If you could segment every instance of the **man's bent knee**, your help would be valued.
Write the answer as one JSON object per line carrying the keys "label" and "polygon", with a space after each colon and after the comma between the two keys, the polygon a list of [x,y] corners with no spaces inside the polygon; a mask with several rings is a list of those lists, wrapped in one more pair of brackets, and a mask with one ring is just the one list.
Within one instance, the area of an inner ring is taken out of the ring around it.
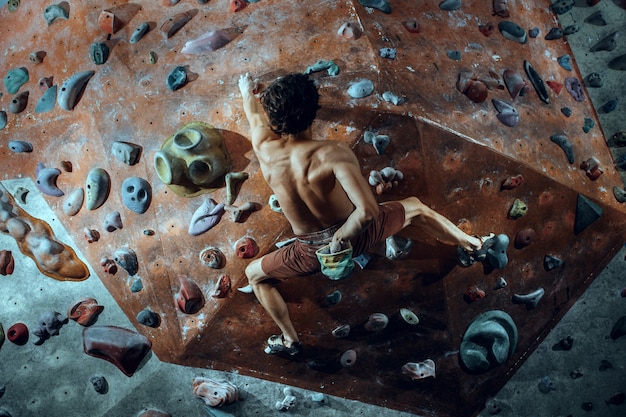
{"label": "man's bent knee", "polygon": [[250,285],[256,285],[265,280],[269,278],[263,271],[261,264],[261,258],[253,261],[246,267],[245,272],[246,276],[248,279]]}

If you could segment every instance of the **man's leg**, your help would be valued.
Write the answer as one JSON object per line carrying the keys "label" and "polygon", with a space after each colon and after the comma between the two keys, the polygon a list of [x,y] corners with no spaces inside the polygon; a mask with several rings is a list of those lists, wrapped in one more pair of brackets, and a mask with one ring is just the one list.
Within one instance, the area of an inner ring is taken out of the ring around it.
{"label": "man's leg", "polygon": [[299,341],[298,336],[289,316],[287,305],[275,286],[267,281],[271,278],[262,270],[261,263],[262,258],[250,262],[245,272],[249,282],[258,300],[281,330],[284,340],[285,347],[289,348],[295,343]]}
{"label": "man's leg", "polygon": [[416,197],[410,197],[399,201],[405,208],[405,227],[411,224],[419,227],[432,236],[445,243],[456,245],[468,251],[476,250],[481,248],[482,243],[479,238],[466,234],[445,217],[424,204]]}

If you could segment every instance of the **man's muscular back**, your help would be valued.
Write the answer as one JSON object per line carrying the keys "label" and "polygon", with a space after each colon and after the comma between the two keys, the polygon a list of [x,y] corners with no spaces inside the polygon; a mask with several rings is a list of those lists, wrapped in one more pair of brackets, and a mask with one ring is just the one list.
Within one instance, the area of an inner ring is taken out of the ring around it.
{"label": "man's muscular back", "polygon": [[294,233],[301,234],[319,231],[346,220],[354,208],[342,186],[337,180],[335,172],[358,169],[356,159],[349,148],[344,144],[332,141],[314,141],[306,138],[283,137],[267,138],[255,144],[255,151],[260,163],[262,171],[267,182],[272,189],[286,217],[292,226]]}

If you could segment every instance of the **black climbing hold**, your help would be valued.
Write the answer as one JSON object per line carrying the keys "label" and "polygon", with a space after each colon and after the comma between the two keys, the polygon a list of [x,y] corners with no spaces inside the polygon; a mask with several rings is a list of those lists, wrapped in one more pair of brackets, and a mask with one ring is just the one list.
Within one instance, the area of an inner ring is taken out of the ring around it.
{"label": "black climbing hold", "polygon": [[575,234],[578,234],[600,218],[603,213],[603,209],[601,207],[584,196],[579,193],[577,200],[576,215],[574,229]]}
{"label": "black climbing hold", "polygon": [[607,23],[605,19],[601,10],[598,10],[586,18],[585,21],[587,23],[598,26],[603,26],[607,25]]}
{"label": "black climbing hold", "polygon": [[167,76],[167,85],[173,92],[183,87],[187,82],[187,72],[184,66],[178,66]]}
{"label": "black climbing hold", "polygon": [[562,148],[566,155],[570,164],[573,164],[575,159],[574,151],[573,147],[571,143],[568,139],[566,135],[562,134],[555,134],[550,137],[550,140],[557,145]]}
{"label": "black climbing hold", "polygon": [[543,263],[546,270],[546,271],[550,271],[563,265],[564,263],[562,260],[552,255],[545,255]]}
{"label": "black climbing hold", "polygon": [[550,5],[551,10],[557,15],[561,15],[569,11],[574,7],[575,1],[573,0],[558,0],[556,1]]}
{"label": "black climbing hold", "polygon": [[561,107],[561,111],[566,117],[570,117],[572,114],[572,110],[568,107],[563,107],[562,109]]}
{"label": "black climbing hold", "polygon": [[525,71],[537,93],[539,97],[544,103],[549,104],[550,102],[546,88],[544,83],[542,79],[526,59],[524,62],[524,67]]}

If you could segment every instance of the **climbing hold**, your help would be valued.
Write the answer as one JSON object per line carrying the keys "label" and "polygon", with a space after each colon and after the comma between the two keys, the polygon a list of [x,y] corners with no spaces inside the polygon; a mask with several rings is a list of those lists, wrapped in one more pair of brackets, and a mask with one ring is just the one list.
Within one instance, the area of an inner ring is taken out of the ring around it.
{"label": "climbing hold", "polygon": [[181,50],[181,53],[190,54],[202,54],[212,52],[217,50],[228,44],[232,40],[224,30],[212,30],[202,35],[195,40],[187,41]]}
{"label": "climbing hold", "polygon": [[173,16],[169,17],[166,21],[161,24],[160,30],[169,38],[173,36],[185,25],[193,18],[196,9],[185,12],[179,13]]}
{"label": "climbing hold", "polygon": [[569,54],[565,54],[565,55],[558,57],[557,60],[560,66],[569,71],[572,71],[571,58]]}
{"label": "climbing hold", "polygon": [[489,37],[495,30],[495,24],[492,22],[486,22],[488,23],[480,24],[478,25],[479,30],[484,36]]}
{"label": "climbing hold", "polygon": [[527,214],[528,207],[527,206],[524,202],[518,199],[516,199],[510,209],[508,214],[510,218],[515,219],[521,218]]}
{"label": "climbing hold", "polygon": [[23,346],[28,342],[29,336],[28,327],[23,323],[18,322],[12,325],[7,331],[6,335],[8,340],[13,343],[17,345]]}
{"label": "climbing hold", "polygon": [[89,381],[96,392],[100,394],[106,394],[108,391],[108,383],[106,379],[103,375],[97,374],[95,374],[90,377]]}
{"label": "climbing hold", "polygon": [[82,206],[84,201],[84,190],[81,186],[69,194],[65,200],[62,208],[64,213],[69,216],[73,216],[77,214]]}
{"label": "climbing hold", "polygon": [[107,60],[109,56],[110,50],[107,44],[103,42],[93,42],[90,47],[89,55],[95,65],[100,65],[104,64]]}
{"label": "climbing hold", "polygon": [[566,337],[560,340],[552,346],[552,350],[555,351],[568,351],[572,349],[574,340],[571,336],[566,336]]}
{"label": "climbing hold", "polygon": [[587,177],[594,181],[603,173],[603,169],[599,167],[599,162],[594,156],[582,162],[580,166],[581,169],[585,170]]}
{"label": "climbing hold", "polygon": [[516,126],[519,122],[519,114],[515,107],[511,104],[499,99],[493,98],[492,102],[497,112],[498,112],[496,116],[499,121],[508,127],[512,127]]}
{"label": "climbing hold", "polygon": [[514,247],[517,249],[521,249],[531,244],[534,239],[536,234],[533,228],[527,228],[519,231],[516,235],[514,242]]}
{"label": "climbing hold", "polygon": [[493,288],[495,290],[501,289],[506,287],[508,284],[504,277],[503,278],[502,276],[498,278],[498,280]]}
{"label": "climbing hold", "polygon": [[43,113],[49,111],[53,109],[56,103],[57,95],[57,86],[55,85],[46,90],[41,97],[35,107],[35,113]]}
{"label": "climbing hold", "polygon": [[390,102],[395,105],[398,105],[404,102],[403,98],[398,96],[390,91],[385,91],[382,95],[382,97],[385,101]]}
{"label": "climbing hold", "polygon": [[502,21],[498,23],[498,28],[504,38],[523,44],[527,43],[527,34],[525,30],[517,24],[511,21]]}
{"label": "climbing hold", "polygon": [[110,176],[103,168],[94,168],[89,171],[86,181],[86,206],[88,210],[94,210],[100,207],[106,200],[109,194],[110,186]]}
{"label": "climbing hold", "polygon": [[338,30],[337,34],[347,39],[354,40],[358,39],[361,34],[361,30],[357,26],[350,22],[344,22]]}
{"label": "climbing hold", "polygon": [[528,36],[532,38],[536,38],[539,36],[540,32],[539,28],[538,27],[534,27],[528,31]]}
{"label": "climbing hold", "polygon": [[130,291],[134,293],[136,293],[142,290],[143,289],[143,285],[141,280],[140,278],[136,278],[132,283],[130,287]]}
{"label": "climbing hold", "polygon": [[464,299],[469,303],[476,301],[485,297],[486,295],[485,291],[481,289],[478,286],[474,285],[467,288],[464,294]]}
{"label": "climbing hold", "polygon": [[391,260],[401,259],[408,256],[413,245],[413,241],[411,239],[400,236],[393,235],[386,238],[386,257]]}
{"label": "climbing hold", "polygon": [[517,174],[519,175],[509,177],[504,180],[503,181],[501,185],[501,190],[508,190],[513,189],[520,185],[524,182],[524,178],[521,174]]}
{"label": "climbing hold", "polygon": [[97,230],[93,229],[89,229],[87,227],[83,229],[83,234],[88,243],[92,243],[98,241],[100,238],[100,234]]}
{"label": "climbing hold", "polygon": [[615,49],[617,45],[617,36],[618,32],[616,31],[610,34],[599,41],[590,48],[590,52],[605,51],[611,51]]}
{"label": "climbing hold", "polygon": [[526,82],[518,72],[508,69],[503,72],[503,77],[505,85],[512,99],[524,94],[524,90],[526,86]]}
{"label": "climbing hold", "polygon": [[214,269],[220,269],[224,267],[226,263],[226,259],[223,253],[218,248],[214,247],[209,247],[201,251],[199,256],[202,263],[207,266]]}
{"label": "climbing hold", "polygon": [[37,174],[36,185],[39,190],[46,195],[58,197],[63,196],[64,192],[58,188],[56,183],[58,177],[61,173],[60,169],[54,168],[44,168],[40,170],[39,169]]}
{"label": "climbing hold", "polygon": [[82,326],[91,326],[96,322],[99,315],[104,309],[104,306],[98,304],[97,300],[93,298],[88,297],[86,298],[82,298],[73,304],[68,310],[67,317],[75,321]]}
{"label": "climbing hold", "polygon": [[29,79],[29,74],[28,70],[24,67],[19,67],[21,68],[10,69],[7,74],[4,78],[4,84],[6,89],[9,94],[16,94],[19,90]]}
{"label": "climbing hold", "polygon": [[404,323],[408,324],[412,326],[419,324],[419,319],[417,315],[412,311],[409,309],[405,308],[401,308],[399,312],[399,314]]}
{"label": "climbing hold", "polygon": [[257,244],[255,240],[249,237],[243,237],[238,240],[235,244],[235,250],[238,258],[249,259],[247,258],[252,258],[258,254],[259,249]]}
{"label": "climbing hold", "polygon": [[14,269],[14,259],[11,251],[7,250],[0,250],[0,275],[9,275],[13,273]]}
{"label": "climbing hold", "polygon": [[563,30],[563,34],[567,36],[575,33],[579,31],[580,28],[578,24],[573,24],[566,26]]}
{"label": "climbing hold", "polygon": [[148,338],[140,334],[130,330],[114,326],[91,326],[83,329],[83,346],[84,352],[88,355],[108,361],[117,367],[127,376],[132,376],[138,368],[151,348],[151,343]]}
{"label": "climbing hold", "polygon": [[566,116],[566,117],[570,117],[573,113],[571,109],[568,107],[562,107],[561,110],[562,114]]}
{"label": "climbing hold", "polygon": [[460,8],[462,4],[462,0],[444,0],[440,3],[439,4],[439,8],[442,10],[447,11],[451,11],[456,10]]}
{"label": "climbing hold", "polygon": [[249,178],[249,174],[246,172],[230,172],[225,175],[226,195],[226,205],[232,205],[236,199],[237,193],[237,186]]}
{"label": "climbing hold", "polygon": [[403,365],[401,369],[402,374],[409,376],[413,380],[423,379],[429,377],[435,378],[436,376],[435,364],[433,360],[429,359],[418,363],[409,362]]}
{"label": "climbing hold", "polygon": [[350,332],[351,328],[349,324],[346,324],[339,326],[332,331],[333,336],[337,338],[344,338],[348,336]]}
{"label": "climbing hold", "polygon": [[562,134],[555,134],[550,136],[550,140],[557,145],[562,148],[566,155],[570,164],[573,164],[575,159],[574,151],[573,147],[571,143],[568,139],[566,135]]}
{"label": "climbing hold", "polygon": [[68,318],[60,313],[55,311],[49,311],[42,314],[39,318],[39,324],[33,331],[33,333],[40,338],[33,344],[39,345],[52,336],[58,335],[61,328],[64,324],[68,323]]}
{"label": "climbing hold", "polygon": [[132,166],[139,161],[141,151],[141,147],[137,145],[128,142],[118,141],[113,142],[111,150],[113,155],[119,160],[124,163]]}
{"label": "climbing hold", "polygon": [[247,2],[243,0],[230,0],[230,10],[233,12],[238,12],[242,10],[247,6]]}
{"label": "climbing hold", "polygon": [[123,25],[120,19],[118,19],[111,11],[103,10],[99,16],[98,20],[98,24],[99,28],[109,35],[113,35],[115,33],[120,30]]}
{"label": "climbing hold", "polygon": [[374,84],[369,79],[363,79],[358,81],[351,84],[347,91],[350,96],[354,98],[363,98],[369,96],[374,90]]}
{"label": "climbing hold", "polygon": [[114,211],[108,215],[103,224],[105,230],[111,233],[115,231],[123,228],[123,224],[121,218],[120,211]]}
{"label": "climbing hold", "polygon": [[87,84],[95,73],[95,71],[85,71],[81,72],[77,72],[64,82],[59,90],[58,89],[57,101],[60,107],[65,110],[72,110],[78,102],[82,96]]}
{"label": "climbing hold", "polygon": [[615,198],[619,203],[623,203],[626,202],[626,189],[618,186],[614,186],[612,190]]}
{"label": "climbing hold", "polygon": [[546,83],[558,96],[562,90],[563,86],[561,83],[553,80],[547,80]]}
{"label": "climbing hold", "polygon": [[550,271],[564,265],[564,263],[562,260],[555,256],[548,254],[544,256],[543,264],[546,271]]}
{"label": "climbing hold", "polygon": [[392,8],[388,0],[358,0],[359,2],[362,6],[367,7],[375,8],[387,14],[391,14]]}
{"label": "climbing hold", "polygon": [[556,390],[554,383],[548,376],[544,376],[540,381],[538,384],[538,388],[540,392],[546,394],[554,390]]}
{"label": "climbing hold", "polygon": [[566,89],[572,96],[577,102],[581,102],[585,100],[585,96],[580,82],[577,78],[573,77],[565,77],[565,85]]}
{"label": "climbing hold", "polygon": [[618,100],[619,99],[615,98],[608,101],[603,105],[599,108],[603,113],[607,114],[613,111],[617,108]]}
{"label": "climbing hold", "polygon": [[593,119],[589,118],[584,118],[583,130],[586,134],[587,133],[595,126],[595,123]]}
{"label": "climbing hold", "polygon": [[48,25],[48,26],[59,19],[69,20],[69,7],[63,7],[66,2],[62,2],[58,4],[48,6],[44,9],[43,16]]}
{"label": "climbing hold", "polygon": [[381,313],[374,313],[369,316],[367,323],[365,325],[365,329],[371,332],[377,332],[381,331],[387,327],[389,320],[385,314]]}
{"label": "climbing hold", "polygon": [[24,92],[17,94],[11,101],[8,108],[11,113],[16,114],[21,113],[26,107],[28,102],[29,92],[25,90]]}
{"label": "climbing hold", "polygon": [[206,198],[199,208],[198,207],[192,216],[189,227],[188,232],[190,235],[195,236],[199,235],[209,230],[217,224],[221,218],[224,212],[224,203],[216,203],[212,198]]}
{"label": "climbing hold", "polygon": [[103,258],[100,260],[100,264],[103,268],[104,272],[109,274],[114,275],[116,274],[118,269],[117,266],[113,260],[108,258]]}
{"label": "climbing hold", "polygon": [[465,369],[471,373],[478,374],[501,365],[511,358],[517,346],[518,336],[517,328],[513,320],[506,312],[498,310],[491,310],[477,316],[467,328],[462,339],[459,351],[460,360]]}
{"label": "climbing hold", "polygon": [[620,391],[615,393],[607,400],[604,402],[608,405],[623,405],[626,399],[626,394],[622,391]]}
{"label": "climbing hold", "polygon": [[156,64],[156,63],[158,59],[158,57],[156,53],[157,52],[151,51],[149,53],[149,63],[152,65]]}
{"label": "climbing hold", "polygon": [[611,138],[612,142],[615,146],[622,147],[626,146],[626,131],[617,131]]}
{"label": "climbing hold", "polygon": [[394,48],[385,47],[379,49],[379,55],[383,58],[394,59],[396,58],[397,50]]}
{"label": "climbing hold", "polygon": [[225,298],[231,290],[231,280],[228,275],[222,274],[218,279],[216,283],[212,294],[210,295],[214,298]]}
{"label": "climbing hold", "polygon": [[149,32],[150,28],[150,27],[148,22],[143,22],[134,30],[129,40],[131,44],[134,44],[138,42]]}
{"label": "climbing hold", "polygon": [[115,263],[124,269],[131,276],[136,275],[138,271],[138,263],[137,256],[133,250],[129,248],[120,248],[114,252],[113,257]]}
{"label": "climbing hold", "polygon": [[492,14],[503,18],[507,18],[511,15],[507,7],[507,0],[493,0],[492,5],[492,10],[493,8]]}
{"label": "climbing hold", "polygon": [[314,64],[308,67],[307,68],[304,73],[307,74],[324,70],[327,70],[327,73],[332,76],[336,76],[339,72],[339,67],[331,60],[328,61],[320,60]]}
{"label": "climbing hold", "polygon": [[274,194],[272,194],[269,199],[268,204],[271,210],[278,213],[282,213],[282,209],[280,206],[280,204]]}
{"label": "climbing hold", "polygon": [[626,54],[617,57],[613,59],[609,62],[608,66],[610,69],[619,70],[626,70]]}
{"label": "climbing hold", "polygon": [[377,135],[374,133],[367,130],[364,134],[364,142],[373,145],[378,155],[382,155],[389,144],[390,140],[389,136],[385,135]]}
{"label": "climbing hold", "polygon": [[142,324],[152,328],[156,328],[159,327],[161,321],[159,315],[148,308],[146,308],[139,312],[136,317],[137,321]]}
{"label": "climbing hold", "polygon": [[183,87],[188,81],[187,76],[187,71],[185,67],[181,66],[177,66],[171,71],[166,80],[166,84],[170,90],[175,91]]}
{"label": "climbing hold", "polygon": [[416,18],[410,18],[404,22],[403,21],[403,25],[408,32],[413,33],[419,33],[420,29],[419,23]]}
{"label": "climbing hold", "polygon": [[24,141],[18,140],[8,141],[8,149],[15,153],[29,153],[33,151],[33,147],[31,143]]}
{"label": "climbing hold", "polygon": [[4,128],[6,126],[7,122],[7,115],[6,111],[2,110],[0,110],[0,130]]}
{"label": "climbing hold", "polygon": [[556,1],[550,5],[551,10],[558,15],[561,15],[566,13],[572,9],[576,1],[572,0],[558,0]]}
{"label": "climbing hold", "polygon": [[202,377],[195,377],[192,383],[193,391],[193,395],[203,400],[209,407],[219,407],[233,403],[239,399],[239,390],[237,386],[227,381],[219,381]]}
{"label": "climbing hold", "polygon": [[524,63],[524,68],[527,75],[531,83],[535,89],[539,97],[544,103],[549,104],[550,101],[544,83],[542,79],[534,69],[529,62],[525,60]]}
{"label": "climbing hold", "polygon": [[553,40],[560,39],[563,37],[563,33],[562,29],[558,27],[554,27],[546,34],[545,39],[548,40]]}
{"label": "climbing hold", "polygon": [[175,296],[176,303],[181,311],[186,314],[195,314],[204,306],[205,300],[202,292],[198,285],[191,279],[183,275],[179,275],[178,277],[180,285],[180,289]]}
{"label": "climbing hold", "polygon": [[545,291],[542,287],[533,292],[526,294],[521,295],[519,294],[514,294],[512,298],[513,303],[520,304],[525,304],[528,310],[532,309],[536,307],[538,303],[545,293]]}
{"label": "climbing hold", "polygon": [[459,61],[461,58],[461,52],[457,50],[450,50],[447,52],[447,56],[451,59],[457,61]]}
{"label": "climbing hold", "polygon": [[488,93],[488,89],[485,83],[475,77],[473,73],[469,72],[460,72],[458,78],[456,85],[457,90],[464,94],[474,102],[477,103],[481,103],[485,101],[487,97]]}
{"label": "climbing hold", "polygon": [[592,87],[597,88],[602,87],[603,83],[604,83],[603,78],[600,74],[596,72],[591,72],[585,79],[586,84],[590,87]]}
{"label": "climbing hold", "polygon": [[150,184],[144,179],[137,177],[129,177],[123,181],[121,189],[122,200],[126,207],[135,212],[141,214],[146,212],[151,202],[152,192]]}
{"label": "climbing hold", "polygon": [[603,213],[603,208],[593,202],[583,195],[579,194],[577,198],[576,215],[574,227],[574,232],[576,235],[583,231],[586,228],[599,219]]}
{"label": "climbing hold", "polygon": [[604,18],[602,10],[598,10],[587,17],[583,22],[588,23],[597,26],[603,26],[607,25],[606,19]]}
{"label": "climbing hold", "polygon": [[357,358],[357,353],[353,350],[348,350],[342,354],[340,360],[341,365],[344,367],[349,367],[353,366],[356,362]]}

